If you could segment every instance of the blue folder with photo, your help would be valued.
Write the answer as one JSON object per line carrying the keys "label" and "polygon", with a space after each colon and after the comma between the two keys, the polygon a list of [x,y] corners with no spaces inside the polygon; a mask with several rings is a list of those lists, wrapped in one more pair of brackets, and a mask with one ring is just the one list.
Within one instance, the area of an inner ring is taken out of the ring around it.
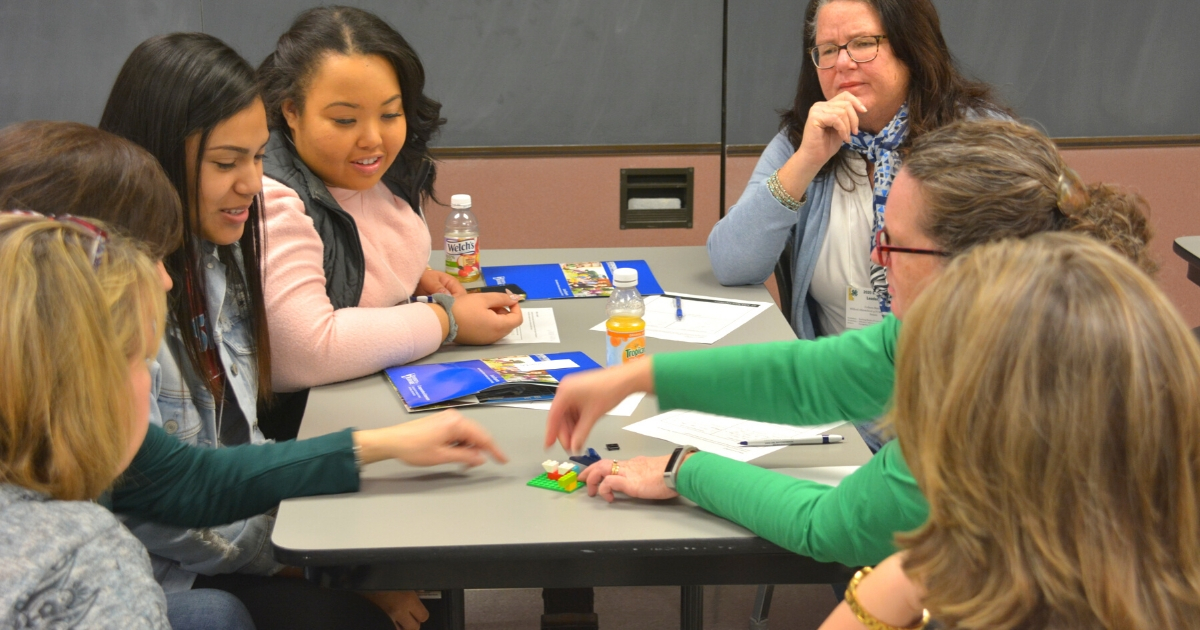
{"label": "blue folder with photo", "polygon": [[561,379],[573,373],[602,367],[583,352],[556,353],[515,356],[434,364],[400,366],[386,369],[385,374],[402,398],[405,406],[410,412],[484,404],[551,400]]}
{"label": "blue folder with photo", "polygon": [[562,263],[484,267],[482,271],[486,284],[490,286],[513,284],[521,286],[529,300],[589,297],[608,297],[613,290],[612,277],[617,268],[630,268],[638,271],[638,291],[643,295],[654,295],[664,293],[645,260],[623,261]]}

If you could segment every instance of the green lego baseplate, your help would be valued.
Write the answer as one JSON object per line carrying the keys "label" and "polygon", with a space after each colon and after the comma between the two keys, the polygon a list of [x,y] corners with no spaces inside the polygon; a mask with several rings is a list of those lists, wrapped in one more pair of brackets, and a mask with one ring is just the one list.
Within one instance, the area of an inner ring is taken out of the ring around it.
{"label": "green lego baseplate", "polygon": [[556,480],[550,480],[547,473],[543,473],[528,482],[528,486],[566,493],[571,493],[587,485],[580,481],[575,489],[569,491],[561,487]]}

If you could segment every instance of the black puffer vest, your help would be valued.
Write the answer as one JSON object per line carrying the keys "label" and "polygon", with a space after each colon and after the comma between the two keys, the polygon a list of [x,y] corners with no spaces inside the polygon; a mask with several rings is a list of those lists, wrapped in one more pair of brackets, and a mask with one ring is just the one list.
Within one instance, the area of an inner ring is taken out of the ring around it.
{"label": "black puffer vest", "polygon": [[[291,139],[278,130],[273,130],[266,148],[263,165],[265,175],[281,183],[295,191],[304,204],[306,214],[312,219],[315,228],[323,243],[323,265],[326,282],[326,291],[334,309],[357,307],[361,298],[365,272],[364,254],[355,221],[335,200],[324,183],[303,162],[296,153]],[[393,194],[403,199],[420,215],[419,204],[413,202],[408,193],[385,177],[384,182]]]}

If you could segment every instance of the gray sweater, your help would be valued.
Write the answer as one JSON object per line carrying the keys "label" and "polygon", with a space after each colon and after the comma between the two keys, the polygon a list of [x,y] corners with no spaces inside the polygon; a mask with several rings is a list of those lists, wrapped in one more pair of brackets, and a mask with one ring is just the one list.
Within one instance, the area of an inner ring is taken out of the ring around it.
{"label": "gray sweater", "polygon": [[104,508],[91,502],[54,500],[43,494],[9,484],[0,484],[0,628],[80,628],[169,629],[165,596],[153,577],[146,549]]}

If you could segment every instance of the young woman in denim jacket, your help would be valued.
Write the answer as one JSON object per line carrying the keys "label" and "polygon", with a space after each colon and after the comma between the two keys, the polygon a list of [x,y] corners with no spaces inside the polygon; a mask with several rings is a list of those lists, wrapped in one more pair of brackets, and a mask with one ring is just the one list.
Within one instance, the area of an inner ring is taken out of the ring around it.
{"label": "young woman in denim jacket", "polygon": [[[257,425],[257,403],[270,397],[271,362],[261,277],[260,199],[263,151],[268,138],[265,110],[257,91],[252,68],[240,56],[217,38],[197,33],[179,33],[148,39],[133,51],[118,76],[99,126],[136,142],[156,156],[181,197],[185,211],[183,246],[166,256],[164,263],[174,285],[168,296],[169,321],[155,366],[151,421],[186,444],[213,448],[266,441]],[[313,609],[299,617],[319,628],[330,613],[357,627],[392,627],[391,619],[377,606],[355,595],[308,588],[298,581],[269,579],[283,568],[273,558],[269,542],[274,518],[261,515],[224,526],[201,529],[182,528],[129,518],[125,522],[151,552],[156,577],[168,593],[201,586],[229,590],[246,602],[260,629],[282,620],[263,602],[285,603],[290,610]],[[392,594],[383,605],[393,608],[399,596],[412,624],[424,620],[424,611],[414,594]]]}

